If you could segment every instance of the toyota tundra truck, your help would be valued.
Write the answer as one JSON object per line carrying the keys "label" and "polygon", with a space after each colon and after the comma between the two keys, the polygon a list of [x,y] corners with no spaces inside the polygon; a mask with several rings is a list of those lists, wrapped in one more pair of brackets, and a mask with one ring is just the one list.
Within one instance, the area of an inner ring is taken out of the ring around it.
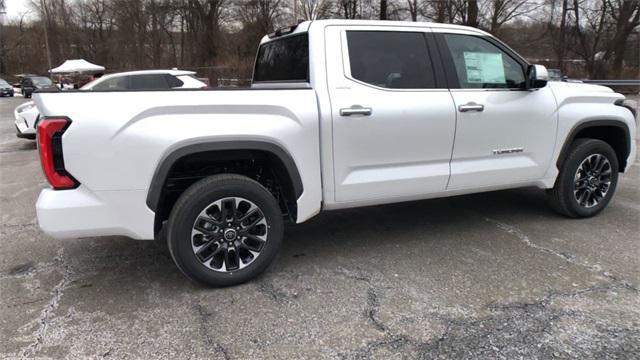
{"label": "toyota tundra truck", "polygon": [[548,82],[546,68],[530,64],[501,41],[478,29],[447,24],[338,20],[320,20],[281,29],[261,39],[249,89],[98,90],[90,92],[36,92],[33,97],[42,115],[37,131],[40,159],[51,188],[43,189],[36,204],[39,226],[55,239],[116,235],[144,240],[164,237],[177,267],[190,278],[213,287],[245,282],[267,269],[281,246],[285,221],[300,224],[322,211],[532,186],[544,189],[555,211],[572,218],[592,217],[602,211],[613,197],[619,176],[635,160],[635,110],[609,88],[578,83]]}

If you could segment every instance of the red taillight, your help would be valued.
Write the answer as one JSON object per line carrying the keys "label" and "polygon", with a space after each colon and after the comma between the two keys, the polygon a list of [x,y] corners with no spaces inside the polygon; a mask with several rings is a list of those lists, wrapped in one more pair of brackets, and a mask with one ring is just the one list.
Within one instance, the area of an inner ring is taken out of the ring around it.
{"label": "red taillight", "polygon": [[68,118],[43,118],[38,123],[38,145],[42,167],[48,181],[55,190],[70,189],[77,187],[80,184],[65,170],[62,152],[62,135],[71,122]]}

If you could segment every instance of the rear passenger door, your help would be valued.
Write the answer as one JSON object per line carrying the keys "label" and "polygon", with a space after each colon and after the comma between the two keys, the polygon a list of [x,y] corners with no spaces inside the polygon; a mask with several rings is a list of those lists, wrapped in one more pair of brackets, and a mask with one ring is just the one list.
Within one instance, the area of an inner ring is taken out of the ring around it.
{"label": "rear passenger door", "polygon": [[327,48],[327,74],[332,111],[335,190],[336,202],[383,202],[408,198],[445,190],[450,173],[449,164],[455,129],[455,109],[444,79],[437,74],[442,74],[441,65],[428,29],[405,27],[327,27],[327,43],[340,41],[340,48]]}

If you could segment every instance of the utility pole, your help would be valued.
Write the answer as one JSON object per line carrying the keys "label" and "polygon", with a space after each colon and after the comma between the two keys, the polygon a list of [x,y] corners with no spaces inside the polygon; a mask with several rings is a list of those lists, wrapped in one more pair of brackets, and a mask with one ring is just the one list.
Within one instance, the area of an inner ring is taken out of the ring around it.
{"label": "utility pole", "polygon": [[51,72],[50,74],[48,70],[52,69],[51,59],[50,52],[48,36],[48,29],[47,31],[48,19],[47,10],[45,6],[45,0],[40,0],[41,4],[43,20],[43,27],[44,29],[45,43],[47,60],[48,68],[47,72],[49,77],[51,77]]}

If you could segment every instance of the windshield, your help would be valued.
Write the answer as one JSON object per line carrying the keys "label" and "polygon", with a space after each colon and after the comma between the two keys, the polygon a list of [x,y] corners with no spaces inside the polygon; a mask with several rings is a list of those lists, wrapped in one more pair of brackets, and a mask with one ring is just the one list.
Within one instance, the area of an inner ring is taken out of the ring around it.
{"label": "windshield", "polygon": [[9,86],[8,82],[2,79],[0,79],[0,86]]}
{"label": "windshield", "polygon": [[34,85],[41,86],[47,86],[52,84],[52,82],[49,78],[43,77],[33,77],[31,79],[34,84]]}

